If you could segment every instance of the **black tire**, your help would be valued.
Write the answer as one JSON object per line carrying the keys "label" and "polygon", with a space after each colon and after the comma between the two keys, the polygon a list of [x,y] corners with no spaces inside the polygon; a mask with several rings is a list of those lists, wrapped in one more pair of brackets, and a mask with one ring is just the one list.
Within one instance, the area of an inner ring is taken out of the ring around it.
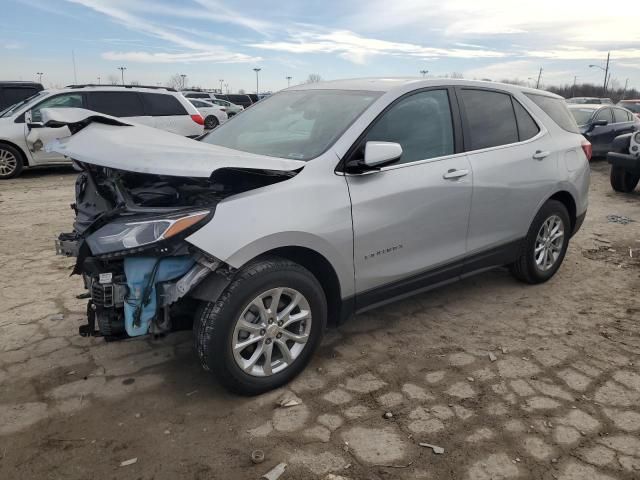
{"label": "black tire", "polygon": [[[212,372],[222,385],[232,392],[244,395],[256,395],[277,388],[290,381],[305,368],[319,344],[327,322],[327,307],[324,292],[317,279],[305,268],[291,261],[278,257],[267,257],[251,262],[240,271],[218,299],[203,303],[194,320],[194,333],[195,349],[203,367]],[[232,344],[235,325],[245,307],[261,293],[276,287],[294,288],[304,296],[309,304],[312,320],[308,340],[298,357],[285,369],[270,376],[253,376],[242,370],[235,360],[232,349]]]}
{"label": "black tire", "polygon": [[613,189],[618,192],[629,193],[634,191],[640,179],[640,175],[635,175],[631,174],[622,167],[612,166],[610,174],[610,182]]}
{"label": "black tire", "polygon": [[0,180],[4,180],[16,177],[20,175],[24,167],[24,160],[22,152],[12,146],[5,144],[0,144]]}
{"label": "black tire", "polygon": [[214,115],[210,115],[205,118],[204,123],[204,128],[208,130],[211,130],[215,128],[219,125],[219,121]]}
{"label": "black tire", "polygon": [[[548,281],[557,271],[560,267],[565,256],[571,234],[571,222],[566,206],[560,202],[555,200],[548,200],[541,208],[536,215],[530,227],[526,237],[521,244],[519,256],[515,262],[510,265],[510,272],[520,281],[531,284],[536,284]],[[558,256],[552,266],[547,270],[543,270],[537,265],[534,254],[536,246],[536,241],[539,232],[545,221],[555,215],[560,218],[563,225],[564,233],[562,245]]]}

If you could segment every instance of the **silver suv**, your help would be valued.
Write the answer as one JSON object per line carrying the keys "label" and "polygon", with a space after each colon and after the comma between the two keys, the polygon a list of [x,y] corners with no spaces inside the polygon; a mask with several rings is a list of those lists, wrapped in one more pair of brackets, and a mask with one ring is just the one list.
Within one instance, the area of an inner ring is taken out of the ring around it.
{"label": "silver suv", "polygon": [[311,358],[327,325],[337,325],[354,314],[497,266],[508,265],[517,279],[532,284],[548,281],[561,266],[571,236],[579,229],[587,211],[590,145],[585,141],[561,97],[542,91],[495,83],[449,80],[365,79],[296,86],[265,99],[196,142],[105,116],[47,111],[47,121],[67,126],[72,135],[58,140],[50,147],[74,159],[83,170],[77,182],[74,232],[59,235],[57,251],[78,258],[74,272],[82,275],[90,295],[88,324],[81,329],[82,335],[103,335],[111,339],[163,333],[192,322],[197,356],[228,389],[244,394],[256,394],[282,385],[301,371]]}

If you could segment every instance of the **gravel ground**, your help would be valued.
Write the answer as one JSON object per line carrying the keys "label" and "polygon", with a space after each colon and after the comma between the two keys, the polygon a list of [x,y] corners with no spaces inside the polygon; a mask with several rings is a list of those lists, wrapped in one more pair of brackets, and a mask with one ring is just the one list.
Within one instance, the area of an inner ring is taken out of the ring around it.
{"label": "gravel ground", "polygon": [[[74,172],[64,169],[30,172],[0,186],[0,479],[256,479],[280,462],[289,464],[281,479],[500,479],[523,478],[572,480],[640,478],[640,304],[635,293],[640,285],[640,223],[610,223],[606,215],[621,215],[640,221],[640,194],[614,194],[608,183],[608,165],[594,161],[589,212],[584,227],[573,240],[563,266],[552,281],[535,287],[514,282],[506,270],[498,270],[355,317],[340,329],[330,331],[307,371],[287,388],[255,398],[239,398],[225,392],[198,366],[187,331],[160,340],[140,339],[111,343],[77,336],[86,303],[74,297],[82,291],[80,278],[68,276],[71,260],[54,256],[53,237],[71,226]],[[279,397],[295,394],[302,403],[288,408],[276,407]],[[249,455],[254,448],[264,450],[265,462],[254,466]],[[420,445],[421,441],[444,448],[442,455]],[[136,458],[137,462],[121,467],[121,462]]]}

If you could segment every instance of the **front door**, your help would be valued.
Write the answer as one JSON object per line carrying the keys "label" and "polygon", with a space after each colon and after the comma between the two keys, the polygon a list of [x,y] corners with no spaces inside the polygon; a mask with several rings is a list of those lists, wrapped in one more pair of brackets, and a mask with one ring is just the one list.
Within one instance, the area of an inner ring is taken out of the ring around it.
{"label": "front door", "polygon": [[347,173],[346,177],[352,202],[356,296],[356,305],[358,309],[458,276],[466,249],[466,239],[472,190],[472,171],[467,157],[457,149],[451,103],[451,93],[447,88],[420,91],[400,98],[378,117],[359,142],[350,160],[362,155],[366,141],[397,142],[403,147],[403,154],[398,161],[377,171],[371,171],[360,175]]}

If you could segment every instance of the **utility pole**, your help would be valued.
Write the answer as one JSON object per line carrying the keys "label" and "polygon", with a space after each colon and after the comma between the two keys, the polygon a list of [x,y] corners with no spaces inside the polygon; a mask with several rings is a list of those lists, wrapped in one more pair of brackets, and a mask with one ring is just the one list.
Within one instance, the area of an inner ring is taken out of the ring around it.
{"label": "utility pole", "polygon": [[539,75],[538,75],[536,84],[536,88],[537,90],[540,86],[540,83],[543,69],[541,66],[539,70]]}
{"label": "utility pole", "polygon": [[256,95],[260,94],[259,93],[259,73],[261,70],[261,68],[256,68],[252,69],[256,72]]}
{"label": "utility pole", "polygon": [[285,77],[288,83],[288,87],[290,87],[290,82],[292,78],[291,76],[287,76]]}
{"label": "utility pole", "polygon": [[624,91],[623,89],[622,98],[620,99],[624,100],[625,99],[626,93],[628,86],[629,79],[627,78],[625,82]]}
{"label": "utility pole", "polygon": [[608,52],[606,64],[605,69],[604,81],[603,88],[603,97],[606,97],[606,93],[608,78],[609,68],[610,56],[610,52]]}
{"label": "utility pole", "polygon": [[97,77],[98,83],[99,86],[101,83],[101,77],[99,76]]}
{"label": "utility pole", "polygon": [[222,79],[218,80],[220,81],[220,92],[222,95],[223,91],[223,86],[224,80]]}
{"label": "utility pole", "polygon": [[123,85],[125,85],[124,78],[124,72],[126,69],[126,67],[122,66],[116,68],[121,71],[122,86]]}
{"label": "utility pole", "polygon": [[39,79],[38,77],[38,83],[41,83],[42,79],[43,72],[37,72],[36,75],[38,75]]}
{"label": "utility pole", "polygon": [[421,73],[423,78],[427,76],[425,75],[429,73],[429,70],[420,70],[420,74]]}
{"label": "utility pole", "polygon": [[182,78],[181,85],[181,89],[184,89],[186,84],[186,79],[187,75],[185,74],[180,74],[181,80]]}
{"label": "utility pole", "polygon": [[227,83],[225,83],[226,93],[229,94],[229,84]]}

